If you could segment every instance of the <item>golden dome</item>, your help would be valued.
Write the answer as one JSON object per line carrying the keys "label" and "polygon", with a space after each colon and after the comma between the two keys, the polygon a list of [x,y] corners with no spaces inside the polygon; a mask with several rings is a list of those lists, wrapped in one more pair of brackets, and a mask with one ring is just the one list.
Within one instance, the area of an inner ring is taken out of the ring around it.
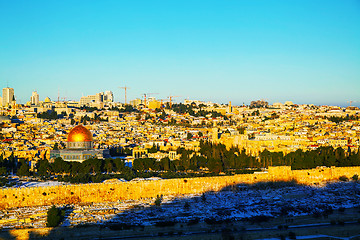
{"label": "golden dome", "polygon": [[67,141],[70,142],[86,142],[93,141],[92,135],[90,131],[88,129],[81,125],[78,125],[72,129],[68,135]]}

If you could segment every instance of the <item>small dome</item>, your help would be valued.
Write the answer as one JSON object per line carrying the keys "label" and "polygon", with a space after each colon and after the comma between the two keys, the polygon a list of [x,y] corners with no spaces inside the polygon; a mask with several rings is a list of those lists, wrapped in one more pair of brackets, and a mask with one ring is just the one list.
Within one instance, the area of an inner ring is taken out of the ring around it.
{"label": "small dome", "polygon": [[67,142],[89,142],[93,141],[92,135],[90,131],[88,129],[81,125],[78,125],[72,129],[68,135]]}
{"label": "small dome", "polygon": [[49,97],[46,97],[44,101],[45,102],[47,103],[52,101],[51,100]]}

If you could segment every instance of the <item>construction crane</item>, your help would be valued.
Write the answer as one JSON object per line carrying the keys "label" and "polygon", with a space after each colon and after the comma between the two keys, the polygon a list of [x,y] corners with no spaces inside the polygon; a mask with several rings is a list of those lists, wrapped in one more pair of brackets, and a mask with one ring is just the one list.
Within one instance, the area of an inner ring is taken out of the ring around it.
{"label": "construction crane", "polygon": [[346,101],[349,103],[349,107],[351,107],[351,104],[354,103],[359,102],[357,101],[349,100],[351,101]]}
{"label": "construction crane", "polygon": [[130,89],[129,87],[125,86],[123,87],[118,87],[118,88],[126,90],[125,91],[125,106],[127,103],[127,90]]}
{"label": "construction crane", "polygon": [[172,108],[172,99],[176,97],[182,97],[180,96],[169,96],[168,95],[170,108]]}
{"label": "construction crane", "polygon": [[144,105],[146,108],[147,101],[147,97],[150,95],[160,94],[158,93],[146,93],[142,94],[144,95]]}
{"label": "construction crane", "polygon": [[163,109],[164,102],[168,99],[158,99],[160,102],[160,108]]}
{"label": "construction crane", "polygon": [[62,100],[64,103],[66,100],[66,96],[60,97],[60,91],[58,88],[58,92],[57,103],[58,103]]}

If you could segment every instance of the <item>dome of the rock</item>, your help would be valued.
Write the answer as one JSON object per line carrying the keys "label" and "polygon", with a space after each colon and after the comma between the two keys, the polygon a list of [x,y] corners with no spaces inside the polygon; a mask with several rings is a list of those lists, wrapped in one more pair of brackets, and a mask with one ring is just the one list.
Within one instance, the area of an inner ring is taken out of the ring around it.
{"label": "dome of the rock", "polygon": [[78,125],[72,129],[68,135],[67,142],[92,142],[93,140],[91,132],[88,129],[81,125]]}
{"label": "dome of the rock", "polygon": [[82,162],[88,159],[93,158],[103,159],[105,158],[111,157],[108,149],[95,149],[94,146],[92,134],[87,128],[81,125],[79,125],[70,130],[68,135],[66,144],[66,148],[64,149],[51,150],[50,154],[52,159],[60,157],[65,161],[69,161]]}

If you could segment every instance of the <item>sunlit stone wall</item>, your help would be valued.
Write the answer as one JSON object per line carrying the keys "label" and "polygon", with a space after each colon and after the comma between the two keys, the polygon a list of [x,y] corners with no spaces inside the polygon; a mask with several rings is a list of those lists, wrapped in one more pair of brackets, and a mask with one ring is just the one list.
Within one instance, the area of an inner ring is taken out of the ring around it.
{"label": "sunlit stone wall", "polygon": [[225,188],[238,184],[252,184],[257,182],[272,181],[285,181],[294,180],[300,183],[307,184],[312,184],[324,181],[337,180],[344,175],[350,178],[355,174],[360,175],[360,167],[322,168],[303,170],[291,170],[291,168],[286,166],[280,167],[269,167],[268,172],[263,173],[245,174],[231,176],[227,176],[192,178],[169,179],[150,181],[111,183],[85,184],[69,185],[45,187],[27,188],[5,188],[0,190],[0,209],[3,209],[28,206],[34,206],[58,204],[69,204],[99,202],[112,202],[130,199],[153,198],[159,195],[178,195],[196,193],[202,193],[210,191],[219,191]]}

